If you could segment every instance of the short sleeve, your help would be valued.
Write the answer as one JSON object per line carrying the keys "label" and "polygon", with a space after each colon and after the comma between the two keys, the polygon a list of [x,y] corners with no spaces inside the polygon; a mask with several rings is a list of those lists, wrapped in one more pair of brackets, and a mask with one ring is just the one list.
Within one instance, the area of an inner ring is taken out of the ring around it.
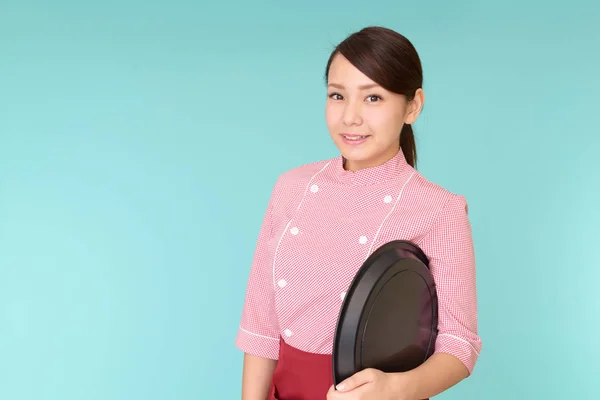
{"label": "short sleeve", "polygon": [[271,258],[269,250],[269,244],[272,227],[272,210],[275,197],[275,189],[274,189],[268,204],[259,232],[246,289],[245,300],[240,323],[235,343],[238,348],[243,352],[271,359],[278,359],[279,349],[279,332],[274,305],[274,291]]}
{"label": "short sleeve", "polygon": [[453,194],[442,210],[435,224],[432,229],[423,240],[420,246],[430,259],[430,266],[437,290],[439,310],[438,329],[439,330],[435,348],[435,353],[447,353],[455,356],[465,365],[471,375],[482,347],[482,341],[478,334],[478,312],[476,286],[476,264],[471,225],[468,218],[468,206],[464,196]]}

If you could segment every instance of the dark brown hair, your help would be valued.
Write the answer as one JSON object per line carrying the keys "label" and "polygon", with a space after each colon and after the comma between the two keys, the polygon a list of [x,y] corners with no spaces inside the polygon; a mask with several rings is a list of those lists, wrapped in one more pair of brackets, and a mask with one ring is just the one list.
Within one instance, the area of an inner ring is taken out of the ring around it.
{"label": "dark brown hair", "polygon": [[[335,47],[328,60],[325,75],[325,81],[328,82],[328,75],[331,64],[334,58],[338,53],[342,55],[361,72],[388,91],[406,96],[409,101],[414,98],[416,90],[422,87],[423,79],[421,62],[418,53],[410,41],[402,35],[388,28],[372,26],[353,33]],[[416,167],[417,157],[415,140],[411,125],[405,123],[400,134],[399,144],[407,161],[412,167]]]}

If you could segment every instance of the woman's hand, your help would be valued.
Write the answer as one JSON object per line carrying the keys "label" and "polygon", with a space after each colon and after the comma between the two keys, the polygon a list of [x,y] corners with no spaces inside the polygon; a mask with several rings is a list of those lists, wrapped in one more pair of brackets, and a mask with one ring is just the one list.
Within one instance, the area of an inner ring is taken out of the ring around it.
{"label": "woman's hand", "polygon": [[327,394],[327,400],[415,400],[407,375],[402,373],[386,373],[376,369],[368,368],[357,373],[340,383],[336,388],[332,385]]}

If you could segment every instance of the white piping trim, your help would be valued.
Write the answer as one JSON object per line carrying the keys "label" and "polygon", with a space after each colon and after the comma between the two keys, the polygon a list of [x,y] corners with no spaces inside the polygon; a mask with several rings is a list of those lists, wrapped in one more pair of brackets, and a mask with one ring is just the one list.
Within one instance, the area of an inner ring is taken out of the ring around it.
{"label": "white piping trim", "polygon": [[276,285],[275,280],[275,262],[278,250],[282,240],[285,234],[288,230],[289,226],[292,221],[292,219],[290,219],[286,225],[286,226],[280,237],[273,256],[272,271],[272,275],[273,287],[277,286]]}
{"label": "white piping trim", "polygon": [[439,334],[438,337],[445,336],[451,337],[455,339],[465,343],[469,345],[477,355],[478,356],[480,355],[476,348],[468,341],[464,339],[457,336],[451,334],[443,333],[444,334]]}
{"label": "white piping trim", "polygon": [[400,199],[404,189],[413,176],[414,176],[415,172],[413,171],[412,173],[403,185],[399,193],[393,206],[381,223],[376,233],[371,242],[371,245],[367,254],[367,258],[368,258],[372,251],[374,243],[375,243],[384,224],[389,217],[394,211]]}
{"label": "white piping trim", "polygon": [[316,176],[318,175],[326,168],[330,165],[331,161],[330,161],[326,163],[318,172],[314,174],[308,182],[306,186],[304,194],[299,204],[298,205],[296,210],[299,210],[301,205],[302,204],[307,192],[310,185]]}
{"label": "white piping trim", "polygon": [[[288,230],[289,226],[293,219],[293,217],[287,223],[285,228],[280,237],[273,255],[272,270],[272,275],[273,287],[277,286],[276,285],[275,280],[275,272],[276,258],[279,247],[284,236]],[[317,172],[310,178],[307,184],[302,198],[300,202],[296,208],[296,212],[300,209],[309,187],[316,176],[318,175],[328,167],[332,161],[329,161]]]}
{"label": "white piping trim", "polygon": [[279,338],[275,338],[258,334],[248,331],[240,327],[240,330],[248,334],[267,339],[275,340],[279,340]]}

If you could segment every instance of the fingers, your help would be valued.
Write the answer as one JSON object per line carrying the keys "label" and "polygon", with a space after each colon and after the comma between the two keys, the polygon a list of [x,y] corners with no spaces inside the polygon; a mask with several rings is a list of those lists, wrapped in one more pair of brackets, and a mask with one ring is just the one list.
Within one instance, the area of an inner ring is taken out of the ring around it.
{"label": "fingers", "polygon": [[356,389],[356,388],[373,381],[375,378],[375,371],[372,369],[365,369],[355,374],[338,384],[336,388],[338,391],[345,392]]}
{"label": "fingers", "polygon": [[334,385],[332,385],[329,389],[327,393],[326,399],[329,400],[334,400],[339,399],[339,393],[336,389]]}

